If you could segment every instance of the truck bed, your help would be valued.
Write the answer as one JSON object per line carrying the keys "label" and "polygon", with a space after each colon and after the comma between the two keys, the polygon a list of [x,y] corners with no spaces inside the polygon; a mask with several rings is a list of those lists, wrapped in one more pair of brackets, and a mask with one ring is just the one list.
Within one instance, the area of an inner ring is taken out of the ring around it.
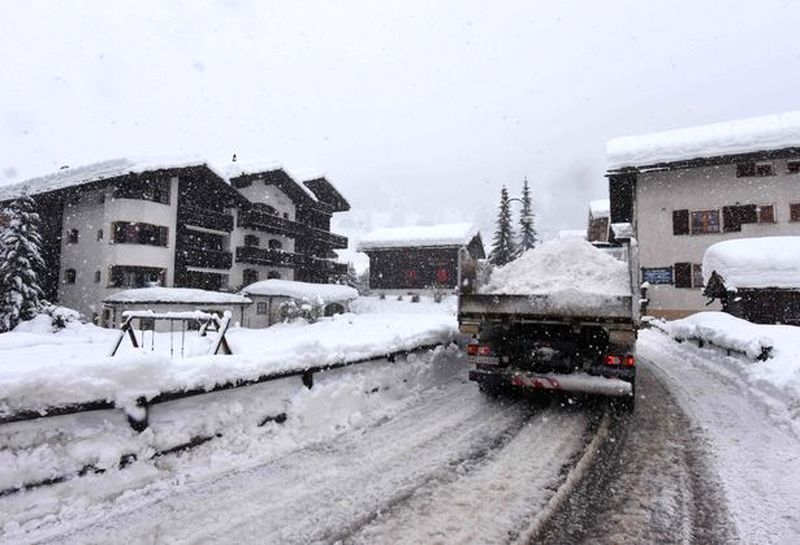
{"label": "truck bed", "polygon": [[632,296],[607,296],[596,294],[587,294],[576,292],[550,295],[462,294],[459,298],[458,316],[460,322],[490,319],[498,319],[514,321],[558,322],[625,323],[633,323]]}

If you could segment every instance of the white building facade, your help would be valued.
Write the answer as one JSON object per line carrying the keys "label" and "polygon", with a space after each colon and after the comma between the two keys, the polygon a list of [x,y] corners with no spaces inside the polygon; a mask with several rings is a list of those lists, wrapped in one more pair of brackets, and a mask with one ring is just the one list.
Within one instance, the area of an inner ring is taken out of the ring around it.
{"label": "white building facade", "polygon": [[97,323],[109,322],[103,315],[103,300],[119,290],[152,286],[195,288],[218,291],[233,291],[264,278],[325,282],[346,272],[346,265],[333,262],[333,249],[347,247],[347,239],[329,232],[331,214],[350,207],[326,179],[298,181],[278,165],[235,164],[219,170],[201,160],[146,160],[120,159],[72,169],[0,188],[0,203],[7,202],[24,192],[34,197],[42,219],[43,256],[48,267],[42,273],[42,284],[48,299],[74,309]]}
{"label": "white building facade", "polygon": [[[788,121],[776,115],[763,118],[609,141],[608,152],[611,165],[608,172],[612,223],[631,222],[639,244],[640,278],[646,287],[647,313],[669,319],[679,318],[703,310],[720,310],[718,302],[710,305],[702,293],[703,284],[702,263],[705,250],[712,244],[726,239],[800,234],[800,137],[793,140],[786,124],[800,125],[800,116]],[[755,137],[745,129],[760,128]]]}

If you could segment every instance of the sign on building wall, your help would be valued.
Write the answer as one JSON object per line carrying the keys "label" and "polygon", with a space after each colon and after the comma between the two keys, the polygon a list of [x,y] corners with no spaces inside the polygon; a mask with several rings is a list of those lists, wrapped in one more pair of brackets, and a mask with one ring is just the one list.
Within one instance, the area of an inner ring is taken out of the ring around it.
{"label": "sign on building wall", "polygon": [[642,278],[643,282],[647,282],[653,285],[660,284],[673,284],[673,267],[649,268],[642,267]]}

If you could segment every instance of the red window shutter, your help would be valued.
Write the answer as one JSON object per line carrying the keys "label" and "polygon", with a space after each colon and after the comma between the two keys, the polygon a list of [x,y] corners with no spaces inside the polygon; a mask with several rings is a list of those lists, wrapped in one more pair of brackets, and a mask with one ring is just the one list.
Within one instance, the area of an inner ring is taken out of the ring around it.
{"label": "red window shutter", "polygon": [[684,235],[689,234],[689,210],[674,210],[673,213],[673,235]]}

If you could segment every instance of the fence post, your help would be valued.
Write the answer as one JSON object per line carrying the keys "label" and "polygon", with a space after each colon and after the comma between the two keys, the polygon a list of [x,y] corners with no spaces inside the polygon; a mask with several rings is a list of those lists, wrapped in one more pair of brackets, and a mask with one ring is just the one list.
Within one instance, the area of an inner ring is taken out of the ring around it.
{"label": "fence post", "polygon": [[140,433],[149,427],[148,418],[148,407],[147,400],[143,397],[139,397],[136,401],[135,408],[136,416],[129,411],[126,411],[129,424],[133,430]]}
{"label": "fence post", "polygon": [[308,389],[312,389],[313,385],[313,374],[311,371],[307,371],[302,374],[302,381],[303,385],[307,387]]}

